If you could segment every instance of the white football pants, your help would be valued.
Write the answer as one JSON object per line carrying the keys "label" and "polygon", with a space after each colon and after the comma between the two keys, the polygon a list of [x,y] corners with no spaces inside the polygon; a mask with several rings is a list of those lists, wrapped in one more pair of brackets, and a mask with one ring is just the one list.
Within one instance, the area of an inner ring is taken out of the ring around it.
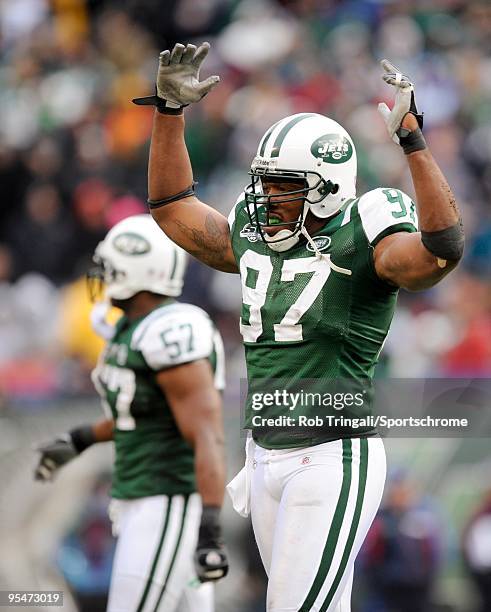
{"label": "white football pants", "polygon": [[338,440],[302,449],[267,450],[254,444],[251,483],[251,515],[255,536],[263,563],[268,575],[267,612],[351,612],[350,604],[354,562],[380,504],[386,475],[386,459],[382,439],[374,438]]}
{"label": "white football pants", "polygon": [[213,587],[211,583],[199,584],[194,570],[193,561],[201,515],[201,498],[195,493],[189,496],[178,495],[170,496],[161,495],[132,500],[113,500],[110,512],[118,537],[109,592],[108,612],[213,612]]}

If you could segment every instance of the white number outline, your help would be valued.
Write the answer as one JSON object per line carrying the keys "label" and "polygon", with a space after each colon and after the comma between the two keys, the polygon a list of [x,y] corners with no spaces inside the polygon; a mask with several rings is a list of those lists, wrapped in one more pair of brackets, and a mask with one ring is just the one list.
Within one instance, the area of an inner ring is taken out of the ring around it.
{"label": "white number outline", "polygon": [[[240,330],[245,342],[256,342],[258,338],[263,332],[261,309],[264,305],[267,297],[267,292],[273,271],[273,267],[270,257],[248,249],[242,256],[240,260],[240,274],[242,285],[243,304],[249,306],[249,324],[244,324],[241,316],[240,323]],[[247,271],[249,268],[258,272],[258,276],[256,282],[256,286],[253,288],[246,286]]]}
{"label": "white number outline", "polygon": [[330,266],[320,259],[316,257],[309,257],[289,260],[284,260],[282,267],[280,281],[292,282],[297,274],[306,273],[313,273],[307,284],[293,304],[288,309],[280,323],[274,325],[275,340],[279,342],[296,341],[303,341],[303,326],[298,322],[313,304],[330,276],[331,270]]}
{"label": "white number outline", "polygon": [[[276,342],[294,342],[303,340],[303,326],[298,322],[312,305],[320,293],[330,275],[332,263],[315,257],[287,259],[283,261],[280,280],[286,282],[291,282],[297,274],[306,273],[313,273],[311,277],[297,299],[288,309],[280,322],[273,325]],[[242,256],[240,260],[240,273],[242,284],[243,304],[248,305],[250,309],[249,323],[245,324],[241,317],[240,324],[240,329],[244,342],[255,342],[263,332],[263,326],[261,310],[266,301],[267,293],[273,272],[273,268],[270,257],[248,249]],[[246,285],[247,269],[257,270],[258,274],[255,287],[251,288]],[[341,269],[343,273],[349,272]]]}
{"label": "white number outline", "polygon": [[117,413],[117,417],[115,421],[116,428],[122,431],[130,431],[136,429],[136,422],[130,411],[132,401],[133,401],[136,389],[136,380],[135,373],[130,369],[108,364],[103,364],[97,368],[93,381],[97,380],[96,387],[102,398],[103,407],[107,407],[107,401],[104,387],[98,383],[100,381],[106,385],[109,391],[117,393],[115,408]]}

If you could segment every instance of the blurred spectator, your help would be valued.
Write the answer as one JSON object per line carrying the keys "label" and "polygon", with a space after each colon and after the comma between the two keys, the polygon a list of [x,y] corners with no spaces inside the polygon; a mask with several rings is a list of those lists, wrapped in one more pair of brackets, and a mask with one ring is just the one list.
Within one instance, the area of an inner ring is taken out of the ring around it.
{"label": "blurred spectator", "polygon": [[368,590],[368,601],[364,610],[378,612],[429,612],[432,592],[440,565],[441,535],[438,518],[427,499],[422,499],[417,495],[414,485],[403,472],[399,471],[390,477],[385,500],[370,530],[364,545],[361,559]]}
{"label": "blurred spectator", "polygon": [[68,279],[72,273],[73,262],[71,254],[75,238],[73,223],[67,216],[62,207],[61,195],[57,187],[51,183],[42,183],[32,185],[27,192],[26,197],[24,215],[16,216],[12,221],[8,235],[8,242],[15,256],[15,272],[17,277],[32,271],[39,272],[56,283],[60,283]]}
{"label": "blurred spectator", "polygon": [[53,395],[57,387],[54,342],[56,337],[58,310],[58,292],[51,282],[43,276],[33,273],[27,274],[12,283],[11,254],[7,247],[0,245],[0,394],[9,397],[22,397],[39,401],[44,397]]}
{"label": "blurred spectator", "polygon": [[57,553],[57,563],[78,604],[79,612],[105,612],[107,603],[107,596],[115,547],[115,541],[111,533],[111,525],[107,513],[107,507],[109,503],[108,491],[110,480],[107,474],[99,478],[76,525],[65,537]]}
{"label": "blurred spectator", "polygon": [[442,371],[444,375],[454,377],[488,377],[491,370],[491,286],[488,281],[477,276],[460,273],[458,283],[454,288],[452,294],[448,296],[448,304],[452,319],[453,335],[453,345],[442,356]]}
{"label": "blurred spectator", "polygon": [[[357,145],[359,161],[359,192],[380,185],[394,185],[413,193],[405,163],[388,138],[376,112],[376,101],[389,101],[392,93],[379,77],[378,58],[388,56],[416,80],[419,104],[425,112],[426,135],[461,203],[467,232],[466,265],[485,295],[489,287],[491,168],[490,62],[488,39],[491,10],[488,2],[456,0],[428,3],[337,2],[327,3],[308,0],[201,1],[175,0],[166,3],[165,20],[160,5],[152,0],[52,0],[23,0],[1,3],[2,28],[0,70],[0,110],[4,119],[0,128],[0,176],[4,197],[0,213],[0,238],[10,248],[13,279],[36,270],[58,286],[76,279],[85,271],[98,240],[117,219],[145,209],[147,144],[153,111],[132,106],[129,99],[152,90],[159,49],[179,41],[210,39],[213,43],[207,69],[222,76],[221,86],[187,113],[187,139],[201,196],[226,215],[247,179],[247,168],[263,129],[282,116],[304,110],[326,113],[347,126]],[[460,285],[449,278],[450,297],[442,287],[426,295],[402,297],[398,318],[402,337],[412,330],[405,343],[389,340],[387,372],[393,375],[484,375],[491,371],[491,362],[486,350],[489,306],[464,321],[455,316],[455,308],[469,293],[467,279]],[[223,307],[215,273],[193,266],[191,272],[201,279],[195,299],[219,311],[237,312],[235,299]]]}
{"label": "blurred spectator", "polygon": [[464,533],[463,544],[464,559],[468,570],[472,578],[481,600],[481,607],[475,612],[489,612],[491,609],[491,492],[488,492],[479,508],[471,519]]}
{"label": "blurred spectator", "polygon": [[[96,245],[109,227],[125,216],[145,210],[148,143],[153,111],[132,106],[130,98],[152,92],[159,50],[180,42],[212,42],[205,75],[220,74],[222,82],[214,92],[186,111],[186,137],[200,196],[226,215],[248,179],[248,167],[264,129],[286,114],[304,111],[324,113],[348,127],[358,152],[358,193],[386,184],[414,194],[404,157],[390,141],[375,108],[378,101],[392,102],[392,91],[380,80],[379,58],[388,57],[415,80],[419,108],[425,111],[425,134],[458,199],[466,230],[466,255],[461,268],[429,293],[402,294],[378,373],[394,377],[491,376],[491,4],[485,0],[439,0],[434,2],[275,0],[0,0],[0,183],[3,189],[0,210],[0,398],[36,401],[61,395],[93,392],[88,375],[102,344],[90,331],[84,277]],[[391,483],[387,502],[373,526],[366,553],[367,572],[374,587],[372,612],[424,611],[439,566],[439,537],[434,514],[405,478]],[[192,259],[184,296],[216,314],[228,352],[230,406],[239,406],[239,378],[245,374],[237,322],[241,299],[239,279],[213,271]],[[106,527],[96,519],[67,539],[63,564],[69,580],[91,611],[102,602],[100,590],[91,603],[88,582],[102,587],[109,557]],[[467,563],[479,586],[486,583],[487,522],[490,508],[483,507],[466,532]],[[263,578],[255,572],[258,559],[250,556],[251,599],[262,599]],[[82,565],[87,568],[77,576],[69,572]]]}

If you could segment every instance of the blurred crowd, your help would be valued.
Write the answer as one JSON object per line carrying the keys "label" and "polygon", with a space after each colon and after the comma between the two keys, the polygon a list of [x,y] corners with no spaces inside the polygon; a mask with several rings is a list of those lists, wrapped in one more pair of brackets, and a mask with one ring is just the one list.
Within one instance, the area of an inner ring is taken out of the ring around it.
{"label": "blurred crowd", "polygon": [[[33,397],[82,391],[100,345],[90,334],[82,279],[99,239],[119,219],[145,210],[147,154],[153,110],[131,105],[130,98],[152,92],[159,50],[180,42],[209,40],[213,46],[206,66],[207,74],[220,74],[222,83],[211,95],[187,111],[187,141],[201,198],[227,213],[247,179],[248,166],[263,131],[278,118],[300,111],[324,112],[344,125],[355,139],[359,159],[358,193],[377,186],[395,186],[414,194],[404,158],[389,138],[375,108],[379,101],[391,102],[392,90],[381,81],[378,60],[385,55],[415,80],[419,108],[425,111],[425,135],[450,183],[462,210],[467,237],[465,263],[447,281],[428,293],[403,294],[384,356],[384,370],[394,376],[485,376],[491,372],[491,296],[489,278],[491,255],[491,9],[489,2],[454,0],[396,2],[315,0],[119,0],[3,0],[0,4],[0,183],[2,187],[0,222],[0,388],[7,397]],[[239,288],[228,278],[192,262],[185,298],[205,306],[222,322],[231,352],[240,345],[235,323],[239,305]]]}
{"label": "blurred crowd", "polygon": [[[489,377],[491,370],[491,4],[485,0],[59,0],[0,0],[0,405],[23,407],[62,396],[93,394],[88,374],[102,345],[89,328],[89,309],[84,280],[94,248],[111,226],[124,217],[145,211],[147,157],[153,110],[132,105],[131,98],[152,93],[159,51],[177,42],[212,43],[204,77],[219,73],[222,83],[199,104],[186,110],[186,137],[201,198],[227,214],[247,180],[248,168],[262,133],[279,118],[301,111],[321,112],[337,120],[352,134],[359,157],[358,193],[383,185],[414,193],[404,157],[388,137],[376,107],[379,101],[392,102],[392,90],[380,79],[379,59],[387,57],[415,80],[418,106],[425,114],[425,136],[457,197],[466,230],[466,255],[460,268],[434,290],[416,294],[403,293],[381,361],[381,372],[393,377]],[[420,567],[410,584],[420,583],[420,612],[430,593],[439,562],[438,518],[416,500],[412,520],[404,521],[412,496],[396,480],[368,541],[363,563],[370,564],[373,610],[400,610],[387,591],[387,567],[391,567],[390,583],[403,592],[407,568]],[[192,260],[183,299],[204,306],[219,323],[229,356],[231,396],[238,396],[238,373],[244,369],[237,327],[241,295],[237,279],[213,271]],[[491,530],[488,498],[465,533],[467,565],[484,597],[491,591],[491,559],[479,543]],[[377,607],[382,594],[392,607]],[[413,533],[424,533],[416,545],[410,541]],[[407,551],[407,557],[393,558],[394,551]]]}

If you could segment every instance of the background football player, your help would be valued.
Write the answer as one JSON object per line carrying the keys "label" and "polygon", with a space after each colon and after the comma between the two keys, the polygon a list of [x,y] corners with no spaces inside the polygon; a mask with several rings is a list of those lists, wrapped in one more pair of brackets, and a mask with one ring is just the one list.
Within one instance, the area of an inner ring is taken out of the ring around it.
{"label": "background football player", "polygon": [[199,583],[216,580],[226,575],[228,566],[222,543],[219,516],[224,494],[224,464],[220,390],[224,387],[224,358],[221,338],[207,314],[198,307],[175,301],[181,292],[186,264],[185,252],[165,237],[149,215],[139,215],[125,219],[114,226],[97,248],[94,258],[97,265],[88,278],[92,284],[103,281],[107,298],[125,313],[113,328],[106,322],[104,302],[96,306],[93,325],[108,341],[93,375],[93,381],[101,397],[108,418],[91,425],[79,427],[43,446],[36,479],[50,481],[60,467],[95,443],[115,440],[115,462],[110,513],[118,539],[112,575],[108,607],[109,612],[159,610],[211,611],[213,607],[213,585]]}
{"label": "background football player", "polygon": [[[356,197],[356,149],[348,133],[335,121],[314,113],[300,113],[273,124],[261,140],[251,168],[252,179],[227,219],[194,196],[192,171],[184,140],[183,106],[197,102],[220,81],[215,75],[199,83],[199,69],[210,45],[178,45],[160,55],[156,96],[137,99],[135,103],[156,105],[149,165],[149,205],[153,216],[171,239],[202,261],[221,271],[240,273],[244,292],[240,327],[244,339],[250,387],[261,378],[289,380],[294,383],[305,379],[370,379],[391,322],[399,287],[415,290],[431,287],[453,269],[463,253],[463,232],[455,200],[421,133],[422,117],[417,113],[411,81],[385,60],[383,64],[385,81],[396,88],[395,107],[378,106],[390,134],[406,155],[416,194],[416,206],[407,195],[392,187],[380,188]],[[349,610],[354,561],[379,505],[385,480],[385,455],[383,445],[373,428],[324,429],[315,434],[253,428],[250,395],[246,407],[246,427],[252,429],[253,441],[248,443],[246,469],[232,484],[235,507],[246,515],[250,504],[255,537],[269,578],[267,610],[276,612]],[[262,416],[277,416],[285,407],[263,407]],[[366,416],[366,409],[350,408],[344,416]],[[319,407],[305,407],[306,415],[319,415]]]}

